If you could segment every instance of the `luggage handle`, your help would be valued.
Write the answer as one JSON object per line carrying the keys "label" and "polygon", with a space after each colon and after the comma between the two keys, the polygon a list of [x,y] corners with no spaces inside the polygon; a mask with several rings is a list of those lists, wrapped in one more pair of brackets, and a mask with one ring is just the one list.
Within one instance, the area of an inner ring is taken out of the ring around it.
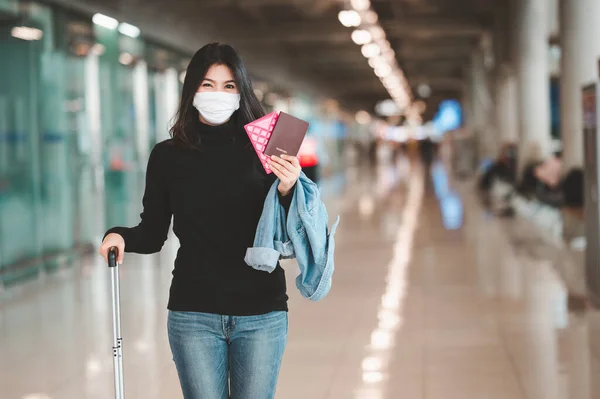
{"label": "luggage handle", "polygon": [[119,275],[118,250],[116,247],[111,247],[108,252],[108,265],[111,272],[111,289],[112,305],[113,327],[113,345],[112,349],[113,353],[114,379],[115,399],[124,399],[123,361],[122,359],[123,353],[122,351],[123,347],[121,332],[120,297]]}

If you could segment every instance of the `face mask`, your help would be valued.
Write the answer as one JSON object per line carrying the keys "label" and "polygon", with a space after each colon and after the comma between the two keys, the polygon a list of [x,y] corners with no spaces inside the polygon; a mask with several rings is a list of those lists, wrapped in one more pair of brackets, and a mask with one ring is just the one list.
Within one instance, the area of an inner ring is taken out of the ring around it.
{"label": "face mask", "polygon": [[216,125],[222,124],[229,120],[232,115],[240,107],[240,95],[231,93],[219,92],[199,92],[195,94],[193,104],[200,114],[208,123]]}

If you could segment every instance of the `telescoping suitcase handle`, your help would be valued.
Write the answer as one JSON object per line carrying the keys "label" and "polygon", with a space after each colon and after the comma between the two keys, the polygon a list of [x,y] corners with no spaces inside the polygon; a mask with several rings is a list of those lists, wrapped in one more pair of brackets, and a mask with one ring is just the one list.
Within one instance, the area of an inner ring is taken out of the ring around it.
{"label": "telescoping suitcase handle", "polygon": [[119,277],[118,250],[116,247],[111,247],[108,253],[108,265],[111,272],[112,315],[113,317],[113,347],[114,379],[115,399],[124,399],[123,363],[122,358],[122,350],[123,346],[121,332],[120,297]]}

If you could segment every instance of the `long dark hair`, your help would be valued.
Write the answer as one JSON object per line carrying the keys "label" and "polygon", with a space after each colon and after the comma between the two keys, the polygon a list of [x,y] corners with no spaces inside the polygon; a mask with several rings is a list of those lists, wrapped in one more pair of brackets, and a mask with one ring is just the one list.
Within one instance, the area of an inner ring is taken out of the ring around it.
{"label": "long dark hair", "polygon": [[265,115],[265,111],[255,94],[246,68],[241,58],[232,46],[218,43],[209,43],[196,52],[188,65],[183,85],[181,98],[175,118],[175,122],[171,128],[170,133],[176,143],[189,148],[199,148],[199,143],[197,133],[193,127],[198,125],[199,114],[193,105],[194,96],[205,77],[210,67],[214,65],[225,65],[230,69],[235,79],[240,96],[240,108],[237,112],[236,121],[240,128],[246,124]]}

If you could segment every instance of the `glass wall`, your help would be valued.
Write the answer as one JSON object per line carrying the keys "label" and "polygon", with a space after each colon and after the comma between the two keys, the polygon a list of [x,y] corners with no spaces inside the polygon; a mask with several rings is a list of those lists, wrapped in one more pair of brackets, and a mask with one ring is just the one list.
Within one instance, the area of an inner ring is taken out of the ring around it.
{"label": "glass wall", "polygon": [[[41,146],[43,137],[42,132],[41,119],[48,116],[39,112],[39,105],[45,92],[42,77],[42,61],[47,44],[47,37],[40,40],[22,40],[13,36],[15,14],[4,15],[0,31],[0,52],[3,56],[3,72],[0,76],[0,245],[0,261],[3,265],[17,262],[23,258],[37,259],[43,252],[45,246],[53,243],[45,243],[44,214],[43,209],[51,205],[52,195],[42,183],[40,155],[44,150]],[[42,15],[31,15],[29,23],[32,33],[38,34],[43,28],[43,12]]]}
{"label": "glass wall", "polygon": [[133,225],[139,220],[144,170],[149,152],[155,143],[168,137],[167,128],[178,99],[180,66],[183,56],[154,45],[167,61],[159,65],[153,61],[150,73],[143,39],[123,35],[116,29],[94,25],[89,15],[76,15],[61,9],[39,4],[0,0],[0,51],[3,61],[3,72],[0,76],[0,284],[9,284],[53,269],[92,249],[92,244],[100,239],[106,225]]}

